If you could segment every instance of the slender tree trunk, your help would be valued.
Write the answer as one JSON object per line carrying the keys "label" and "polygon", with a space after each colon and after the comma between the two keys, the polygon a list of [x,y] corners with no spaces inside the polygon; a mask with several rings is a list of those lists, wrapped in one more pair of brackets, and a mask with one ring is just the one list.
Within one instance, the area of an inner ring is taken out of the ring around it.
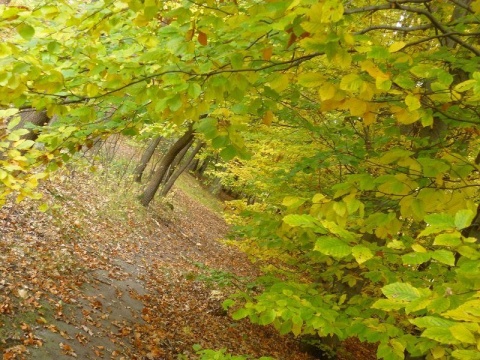
{"label": "slender tree trunk", "polygon": [[196,172],[197,169],[200,161],[198,160],[200,159],[194,159],[194,160],[191,164],[189,168],[189,171],[194,172]]}
{"label": "slender tree trunk", "polygon": [[170,165],[168,170],[162,180],[162,184],[166,184],[174,173],[178,165],[183,159],[193,143],[194,139],[192,137],[192,139],[178,154],[175,158]]}
{"label": "slender tree trunk", "polygon": [[210,157],[209,155],[203,162],[201,166],[198,168],[197,173],[199,177],[202,177],[208,166],[212,159],[211,155]]}
{"label": "slender tree trunk", "polygon": [[134,171],[134,180],[139,183],[140,183],[144,172],[158,145],[162,139],[162,136],[158,136],[152,140],[142,155],[140,162],[137,166]]}
{"label": "slender tree trunk", "polygon": [[140,197],[140,201],[143,206],[148,206],[158,189],[164,176],[170,165],[181,150],[192,140],[194,136],[192,126],[190,126],[186,133],[179,139],[173,145],[164,156],[158,168],[152,176],[143,193]]}
{"label": "slender tree trunk", "polygon": [[161,194],[161,196],[165,196],[170,190],[178,178],[191,164],[196,154],[200,151],[204,144],[203,142],[199,142],[187,159],[182,165],[183,166],[178,167],[175,171],[170,177],[167,182],[162,189]]}

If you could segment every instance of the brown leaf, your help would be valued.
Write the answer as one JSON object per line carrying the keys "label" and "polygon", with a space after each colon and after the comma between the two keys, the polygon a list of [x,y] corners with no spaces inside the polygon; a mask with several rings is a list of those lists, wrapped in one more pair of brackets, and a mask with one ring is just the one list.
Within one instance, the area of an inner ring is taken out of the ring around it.
{"label": "brown leaf", "polygon": [[198,41],[201,45],[206,46],[208,42],[207,37],[207,35],[201,31],[199,31],[198,34]]}
{"label": "brown leaf", "polygon": [[273,52],[273,47],[268,47],[270,48],[267,48],[263,50],[263,54],[262,55],[263,59],[267,61],[271,59]]}

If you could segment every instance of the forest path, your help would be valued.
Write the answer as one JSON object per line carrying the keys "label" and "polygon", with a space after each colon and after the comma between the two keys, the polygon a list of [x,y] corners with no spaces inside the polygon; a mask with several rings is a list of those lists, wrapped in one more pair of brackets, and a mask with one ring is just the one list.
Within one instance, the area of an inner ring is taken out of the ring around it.
{"label": "forest path", "polygon": [[170,207],[157,203],[144,210],[133,195],[139,191],[134,186],[121,184],[79,171],[65,172],[43,186],[44,199],[51,207],[45,214],[37,210],[38,203],[27,201],[17,204],[12,203],[0,209],[0,351],[5,359],[192,359],[197,358],[192,346],[199,343],[203,348],[221,349],[226,348],[230,353],[273,357],[277,359],[311,359],[299,350],[298,343],[290,337],[281,337],[272,328],[255,326],[246,320],[234,322],[220,306],[239,282],[246,282],[259,272],[239,250],[217,241],[226,236],[227,226],[221,217],[177,188],[169,198]]}

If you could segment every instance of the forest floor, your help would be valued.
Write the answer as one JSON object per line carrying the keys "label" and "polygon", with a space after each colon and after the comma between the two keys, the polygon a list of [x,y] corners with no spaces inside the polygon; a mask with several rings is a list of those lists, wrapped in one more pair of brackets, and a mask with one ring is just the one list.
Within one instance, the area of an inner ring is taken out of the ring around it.
{"label": "forest floor", "polygon": [[[238,250],[221,242],[229,229],[221,217],[178,188],[168,197],[168,203],[156,202],[147,209],[139,205],[135,195],[138,189],[131,185],[76,169],[69,171],[65,170],[41,186],[44,197],[40,202],[26,201],[16,205],[13,201],[0,209],[0,351],[5,359],[192,359],[199,358],[191,346],[198,344],[205,349],[225,349],[229,353],[297,360],[312,358],[300,350],[298,341],[290,337],[282,337],[272,328],[252,325],[248,320],[233,321],[222,307],[222,302],[241,285],[258,276],[258,269]],[[38,206],[43,202],[50,206],[46,212],[39,211]],[[185,177],[189,187],[200,187],[195,181]]]}

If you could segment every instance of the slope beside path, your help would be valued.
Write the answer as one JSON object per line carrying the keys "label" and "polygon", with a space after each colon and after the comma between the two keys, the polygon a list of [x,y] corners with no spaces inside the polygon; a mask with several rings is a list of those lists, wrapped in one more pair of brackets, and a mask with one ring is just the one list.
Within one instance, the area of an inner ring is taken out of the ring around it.
{"label": "slope beside path", "polygon": [[133,194],[136,190],[80,172],[65,173],[44,185],[45,200],[51,207],[45,214],[37,210],[38,203],[27,201],[18,204],[10,203],[0,209],[0,348],[4,359],[193,359],[197,357],[191,346],[198,343],[202,348],[225,349],[234,354],[249,354],[256,357],[269,356],[279,359],[310,359],[298,349],[298,343],[290,337],[280,337],[272,328],[255,326],[246,321],[234,322],[220,305],[237,285],[257,275],[257,271],[242,253],[219,242],[226,234],[227,226],[219,216],[178,189],[172,194],[170,208],[157,203],[147,210],[138,205]]}

